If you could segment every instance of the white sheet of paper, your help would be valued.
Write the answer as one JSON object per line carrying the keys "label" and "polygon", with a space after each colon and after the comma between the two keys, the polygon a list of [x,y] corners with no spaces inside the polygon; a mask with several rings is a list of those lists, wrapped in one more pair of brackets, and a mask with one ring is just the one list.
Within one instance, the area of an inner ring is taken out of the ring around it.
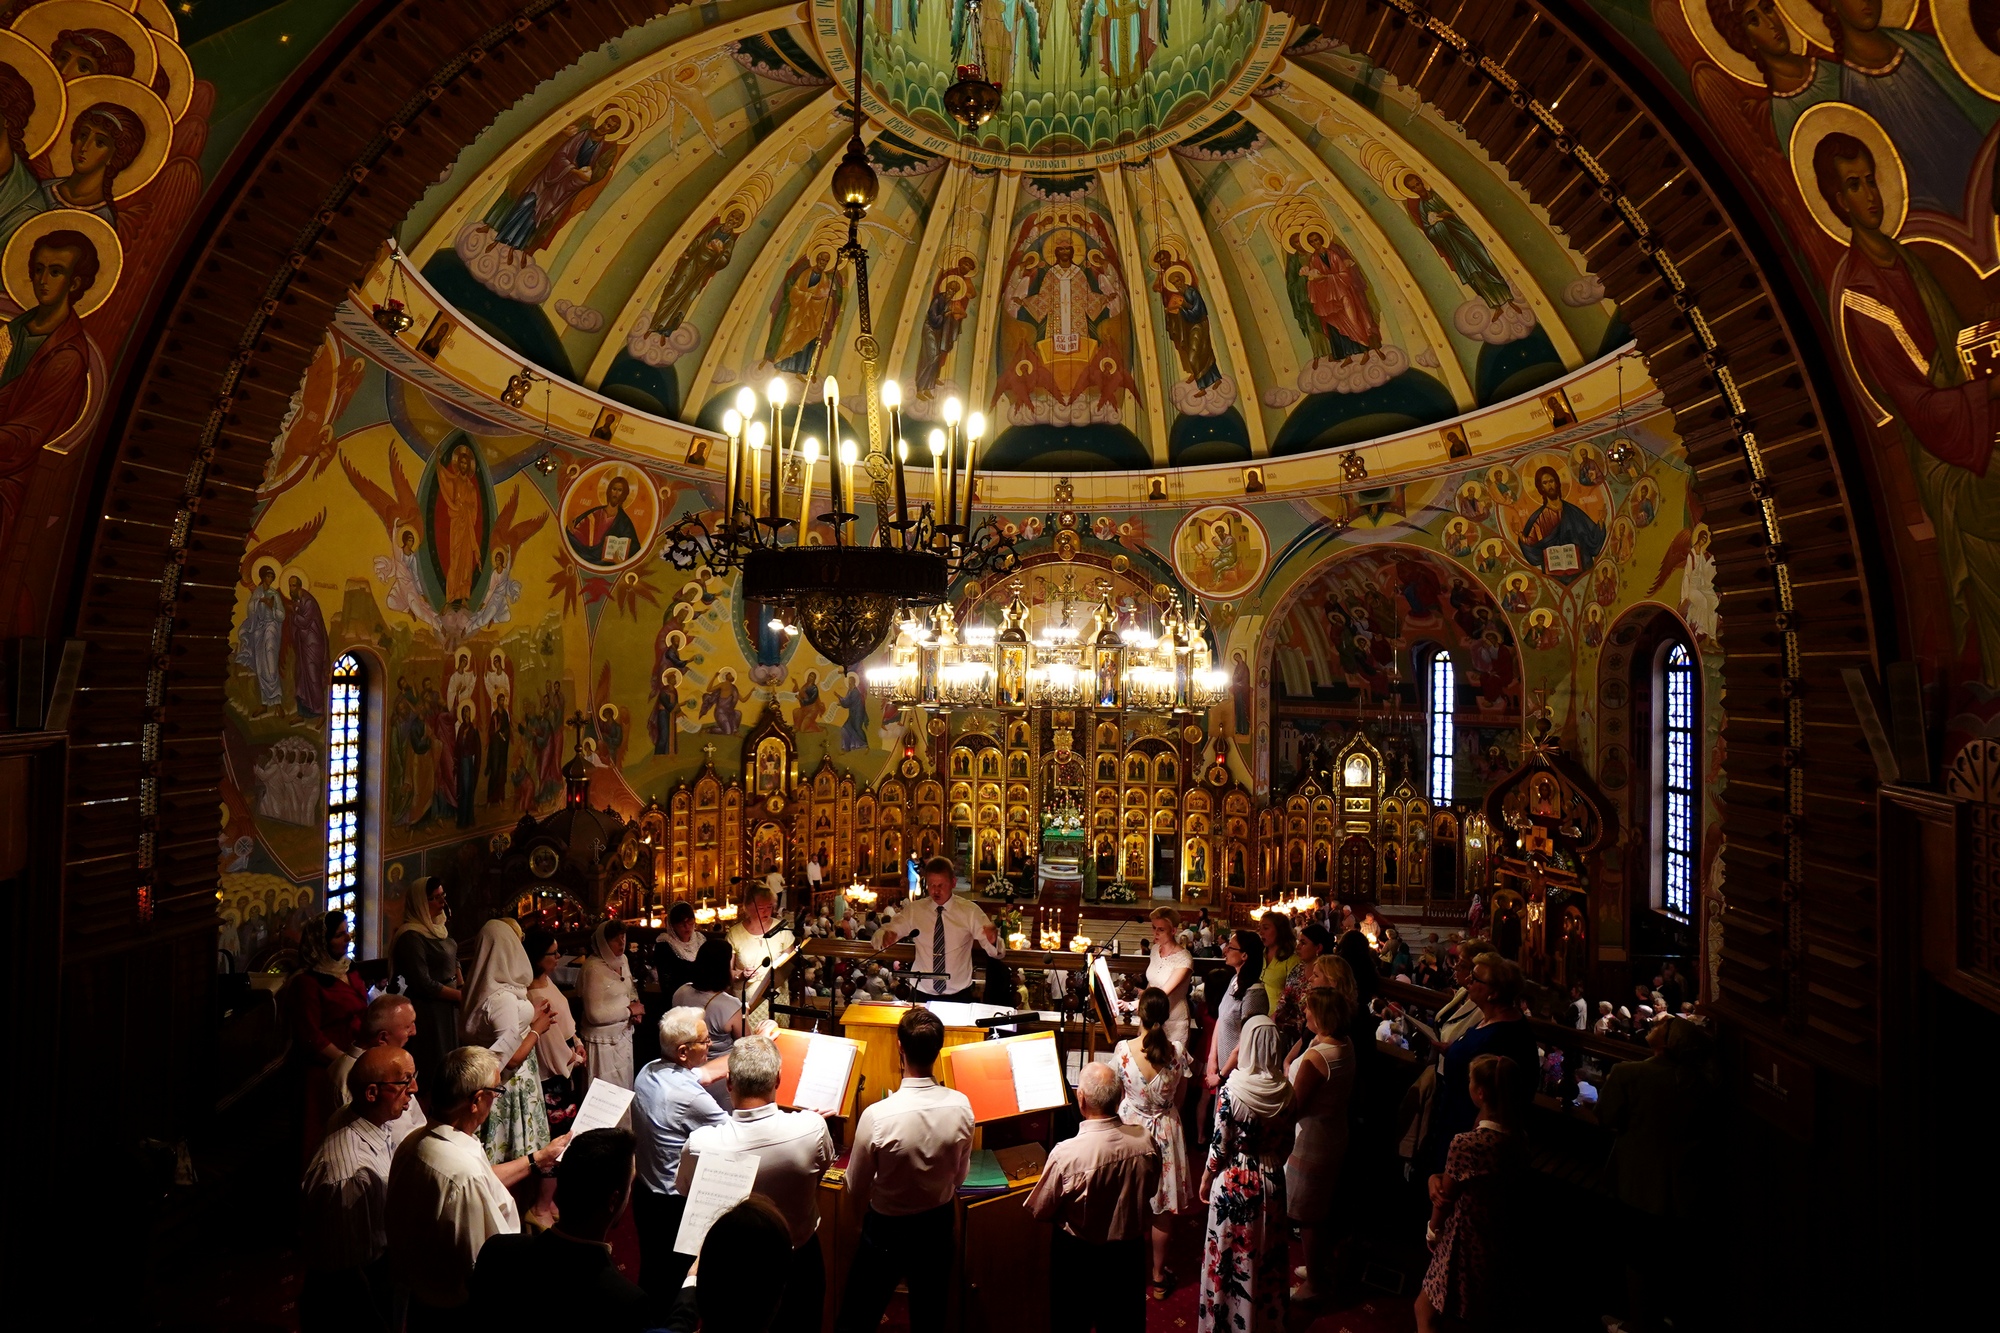
{"label": "white sheet of paper", "polygon": [[981,1003],[956,1002],[926,999],[922,1001],[923,1006],[931,1011],[948,1027],[971,1027],[980,1019],[1013,1012],[1013,1007]]}
{"label": "white sheet of paper", "polygon": [[1069,1093],[1057,1060],[1056,1042],[1050,1040],[1014,1042],[1007,1047],[1018,1107],[1024,1112],[1063,1105],[1068,1101]]}
{"label": "white sheet of paper", "polygon": [[634,1092],[603,1079],[592,1080],[569,1129],[572,1140],[591,1130],[618,1127],[624,1119],[634,1097]]}
{"label": "white sheet of paper", "polygon": [[810,1039],[793,1100],[794,1106],[819,1112],[824,1115],[839,1115],[857,1048],[848,1041],[816,1034]]}
{"label": "white sheet of paper", "polygon": [[674,1247],[677,1253],[698,1256],[703,1239],[716,1218],[749,1196],[755,1184],[760,1159],[753,1153],[714,1151],[699,1155],[689,1186],[685,1209]]}

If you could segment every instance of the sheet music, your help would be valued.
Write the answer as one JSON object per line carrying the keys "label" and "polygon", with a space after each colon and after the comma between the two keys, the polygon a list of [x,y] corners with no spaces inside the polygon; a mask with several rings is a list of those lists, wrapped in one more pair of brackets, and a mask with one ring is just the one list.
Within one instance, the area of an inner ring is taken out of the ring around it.
{"label": "sheet music", "polygon": [[982,1003],[955,1002],[925,999],[922,1006],[933,1012],[946,1027],[972,1027],[979,1019],[1016,1012],[1012,1007]]}
{"label": "sheet music", "polygon": [[856,1052],[855,1046],[841,1039],[815,1034],[809,1040],[792,1105],[830,1115],[840,1114]]}
{"label": "sheet music", "polygon": [[603,1079],[593,1079],[569,1129],[572,1141],[591,1130],[618,1127],[623,1120],[634,1098],[634,1092]]}
{"label": "sheet music", "polygon": [[699,1154],[688,1189],[685,1209],[674,1247],[676,1253],[698,1256],[702,1242],[715,1219],[749,1196],[755,1184],[760,1159],[755,1153],[712,1151]]}
{"label": "sheet music", "polygon": [[1017,1107],[1024,1112],[1063,1105],[1068,1101],[1069,1092],[1057,1060],[1056,1044],[1053,1040],[1015,1041],[1008,1045],[1008,1056],[1013,1078]]}

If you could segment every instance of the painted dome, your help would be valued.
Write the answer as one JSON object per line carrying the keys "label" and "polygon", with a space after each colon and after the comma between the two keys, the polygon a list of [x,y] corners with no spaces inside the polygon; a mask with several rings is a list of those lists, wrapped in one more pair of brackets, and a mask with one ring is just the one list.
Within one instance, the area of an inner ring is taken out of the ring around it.
{"label": "painted dome", "polygon": [[[875,375],[901,383],[913,440],[955,395],[997,423],[987,461],[993,469],[1078,471],[1221,463],[1349,445],[1445,422],[1525,394],[1594,360],[1626,338],[1615,311],[1568,242],[1458,127],[1331,41],[1260,4],[1216,0],[897,0],[865,15],[863,132],[883,187],[866,220],[873,344],[866,342],[829,182],[849,133],[854,8],[826,0],[778,5],[750,2],[678,10],[628,32],[503,113],[427,196],[403,231],[416,272],[488,350],[600,395],[632,416],[713,426],[740,386],[789,376],[795,401],[817,402],[819,381],[836,375],[848,410],[865,412],[863,346],[876,348]],[[1003,89],[1000,111],[973,136],[957,129],[941,108],[956,65],[978,59]]]}

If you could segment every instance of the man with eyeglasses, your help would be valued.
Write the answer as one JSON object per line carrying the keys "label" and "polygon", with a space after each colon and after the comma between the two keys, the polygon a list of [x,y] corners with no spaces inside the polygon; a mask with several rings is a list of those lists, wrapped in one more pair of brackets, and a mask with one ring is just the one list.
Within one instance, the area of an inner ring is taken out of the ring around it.
{"label": "man with eyeglasses", "polygon": [[481,1249],[493,1235],[519,1233],[520,1215],[509,1190],[532,1174],[549,1176],[570,1136],[561,1134],[537,1153],[490,1165],[478,1134],[505,1088],[499,1057],[486,1048],[467,1046],[453,1051],[443,1063],[441,1088],[434,1094],[434,1120],[396,1149],[387,1198],[387,1252],[395,1279],[408,1294],[408,1333],[454,1332],[467,1326],[468,1280]]}
{"label": "man with eyeglasses", "polygon": [[298,1309],[303,1333],[325,1330],[348,1333],[385,1328],[391,1311],[391,1286],[383,1259],[386,1246],[385,1211],[389,1175],[398,1139],[393,1128],[414,1104],[416,1077],[413,1058],[397,1046],[372,1046],[351,1064],[347,1083],[348,1105],[335,1114],[306,1171],[303,1182],[301,1252],[307,1269]]}
{"label": "man with eyeglasses", "polygon": [[[332,1103],[339,1109],[350,1105],[351,1094],[348,1088],[348,1075],[365,1052],[373,1048],[404,1049],[416,1030],[415,1008],[409,998],[396,994],[384,994],[373,1000],[364,1012],[359,1034],[355,1042],[327,1071],[333,1093]],[[389,1125],[395,1146],[424,1126],[426,1118],[417,1098],[407,1098],[405,1111]]]}

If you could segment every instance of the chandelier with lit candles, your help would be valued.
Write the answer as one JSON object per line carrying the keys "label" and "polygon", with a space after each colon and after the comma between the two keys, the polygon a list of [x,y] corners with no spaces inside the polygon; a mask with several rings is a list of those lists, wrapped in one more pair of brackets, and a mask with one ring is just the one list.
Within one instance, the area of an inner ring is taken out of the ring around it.
{"label": "chandelier with lit candles", "polygon": [[1158,635],[1136,627],[1121,628],[1108,598],[1099,603],[1086,628],[1074,625],[1076,606],[1066,598],[1040,633],[1031,638],[1027,626],[1029,611],[1018,591],[1001,615],[1001,626],[959,628],[950,605],[939,605],[925,620],[911,615],[902,622],[889,665],[869,670],[869,684],[886,690],[898,706],[1021,709],[1076,709],[1194,715],[1219,705],[1228,695],[1230,676],[1214,666],[1209,627],[1198,609],[1188,612],[1177,598],[1167,605]]}
{"label": "chandelier with lit candles", "polygon": [[[723,418],[728,448],[721,516],[688,515],[669,527],[662,556],[681,571],[703,566],[717,574],[742,573],[742,599],[787,612],[811,644],[830,661],[850,668],[884,644],[896,624],[944,604],[951,586],[961,579],[1008,574],[1019,564],[1012,543],[993,516],[975,517],[977,456],[988,424],[980,412],[965,413],[955,397],[943,405],[944,428],[928,432],[929,486],[911,485],[910,448],[902,433],[900,390],[894,380],[872,385],[879,348],[872,331],[866,252],[859,239],[859,225],[877,195],[877,179],[861,137],[861,51],[865,0],[856,0],[853,122],[849,141],[833,176],[834,193],[850,225],[838,258],[853,265],[860,332],[855,344],[871,381],[864,388],[888,415],[887,470],[893,474],[893,503],[886,513],[878,493],[871,531],[863,532],[855,472],[868,447],[842,432],[839,385],[830,374],[823,381],[827,441],[802,432],[803,400],[787,414],[789,387],[782,375],[771,379],[762,397],[746,386]],[[814,475],[823,457],[828,469],[830,506],[814,515]],[[808,542],[814,520],[831,528],[831,543]],[[787,496],[791,476],[800,482],[795,502]],[[816,378],[823,346],[806,381]]]}

